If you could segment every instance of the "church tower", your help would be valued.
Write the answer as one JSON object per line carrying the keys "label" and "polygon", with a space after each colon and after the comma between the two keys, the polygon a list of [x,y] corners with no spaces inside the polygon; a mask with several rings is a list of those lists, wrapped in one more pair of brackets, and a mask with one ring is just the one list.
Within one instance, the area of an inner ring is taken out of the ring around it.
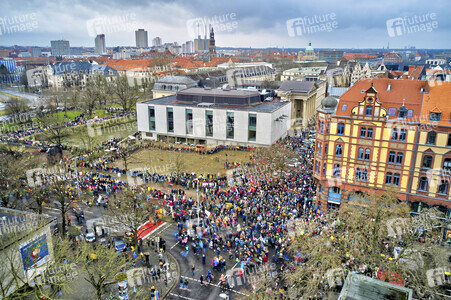
{"label": "church tower", "polygon": [[208,47],[210,60],[214,57],[216,56],[216,49],[214,36],[214,32],[213,27],[211,27],[210,34],[209,44]]}

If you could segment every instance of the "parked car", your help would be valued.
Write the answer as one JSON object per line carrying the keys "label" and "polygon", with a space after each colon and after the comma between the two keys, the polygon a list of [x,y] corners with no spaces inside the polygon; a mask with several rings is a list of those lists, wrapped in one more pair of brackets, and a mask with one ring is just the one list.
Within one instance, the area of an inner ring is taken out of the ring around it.
{"label": "parked car", "polygon": [[96,241],[96,238],[94,233],[92,232],[88,232],[85,237],[86,241],[91,243]]}
{"label": "parked car", "polygon": [[108,248],[111,246],[111,243],[109,239],[104,237],[99,240],[102,245]]}
{"label": "parked car", "polygon": [[116,239],[114,242],[115,250],[118,251],[124,251],[122,250],[126,249],[126,246],[124,241],[120,239]]}

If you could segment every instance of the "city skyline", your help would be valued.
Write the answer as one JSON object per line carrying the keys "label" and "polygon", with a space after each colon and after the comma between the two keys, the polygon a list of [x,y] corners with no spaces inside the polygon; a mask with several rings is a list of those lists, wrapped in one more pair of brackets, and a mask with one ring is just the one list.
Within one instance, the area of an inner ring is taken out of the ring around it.
{"label": "city skyline", "polygon": [[93,40],[97,34],[105,34],[110,46],[133,46],[135,42],[135,31],[141,28],[149,32],[149,41],[158,36],[165,41],[176,41],[180,44],[197,37],[199,27],[209,23],[215,28],[216,46],[221,47],[244,48],[304,48],[310,40],[315,48],[382,48],[389,44],[392,49],[408,46],[431,49],[450,49],[446,36],[450,36],[451,21],[446,18],[446,7],[451,5],[445,1],[438,1],[431,3],[416,1],[409,3],[394,3],[384,0],[369,8],[366,4],[349,1],[339,4],[329,0],[320,8],[311,3],[301,3],[289,0],[282,3],[273,3],[263,2],[258,5],[248,2],[244,4],[237,1],[212,5],[198,0],[183,4],[178,0],[167,3],[160,1],[145,3],[130,1],[127,8],[120,7],[118,3],[101,2],[92,7],[78,2],[69,11],[64,8],[70,3],[63,0],[58,6],[53,6],[49,3],[42,5],[35,5],[34,1],[26,2],[8,2],[4,4],[4,13],[0,21],[0,45],[7,46],[16,45],[49,47],[51,40],[63,39],[70,41],[71,46],[94,47]]}

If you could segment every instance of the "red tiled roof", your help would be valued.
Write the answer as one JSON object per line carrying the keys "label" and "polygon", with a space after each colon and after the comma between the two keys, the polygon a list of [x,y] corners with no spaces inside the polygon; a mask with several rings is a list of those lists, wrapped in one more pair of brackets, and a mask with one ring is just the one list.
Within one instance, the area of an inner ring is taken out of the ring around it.
{"label": "red tiled roof", "polygon": [[368,59],[377,58],[377,55],[371,55],[367,53],[344,53],[343,56],[344,59],[347,60],[352,60],[363,59],[361,60]]}
{"label": "red tiled roof", "polygon": [[[421,89],[427,90],[428,88],[427,81],[415,80],[400,80],[384,78],[378,78],[376,79],[364,79],[360,80],[340,97],[339,107],[336,112],[336,115],[349,116],[353,107],[363,100],[365,94],[361,92],[368,90],[372,84],[377,93],[378,100],[384,109],[394,108],[398,109],[404,103],[408,110],[413,110],[413,116],[417,121],[421,111],[421,105],[423,97],[423,93],[421,93]],[[345,113],[341,111],[342,104],[347,104],[348,108]],[[390,83],[390,91],[386,91]]]}
{"label": "red tiled roof", "polygon": [[153,61],[149,59],[133,60],[122,60],[110,59],[110,60],[104,63],[104,65],[106,65],[116,70],[121,70],[128,71],[126,70],[142,71],[146,71],[153,66]]}
{"label": "red tiled roof", "polygon": [[[451,102],[449,100],[451,93],[451,82],[437,81],[428,81],[429,89],[428,95],[425,93],[422,108],[421,114],[423,122],[429,122],[429,116],[430,112],[437,112],[441,113],[441,119],[439,124],[448,126],[450,125],[451,109]],[[432,123],[437,124],[437,121]]]}

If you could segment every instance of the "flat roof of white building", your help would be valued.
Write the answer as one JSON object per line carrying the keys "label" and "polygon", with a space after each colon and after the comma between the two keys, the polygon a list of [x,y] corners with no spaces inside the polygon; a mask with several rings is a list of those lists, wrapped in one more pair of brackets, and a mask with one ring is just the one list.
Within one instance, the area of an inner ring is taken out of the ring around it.
{"label": "flat roof of white building", "polygon": [[[220,104],[208,103],[208,108],[213,109],[222,109],[239,110],[253,112],[260,112],[269,113],[273,112],[277,110],[285,105],[290,105],[289,101],[272,100],[274,101],[265,101],[250,105],[230,105]],[[175,94],[168,96],[156,99],[139,102],[144,104],[153,105],[177,106],[190,107],[205,107],[206,102],[188,102],[178,101]],[[253,91],[244,91],[240,90],[235,92],[247,93],[249,92],[253,93]]]}

